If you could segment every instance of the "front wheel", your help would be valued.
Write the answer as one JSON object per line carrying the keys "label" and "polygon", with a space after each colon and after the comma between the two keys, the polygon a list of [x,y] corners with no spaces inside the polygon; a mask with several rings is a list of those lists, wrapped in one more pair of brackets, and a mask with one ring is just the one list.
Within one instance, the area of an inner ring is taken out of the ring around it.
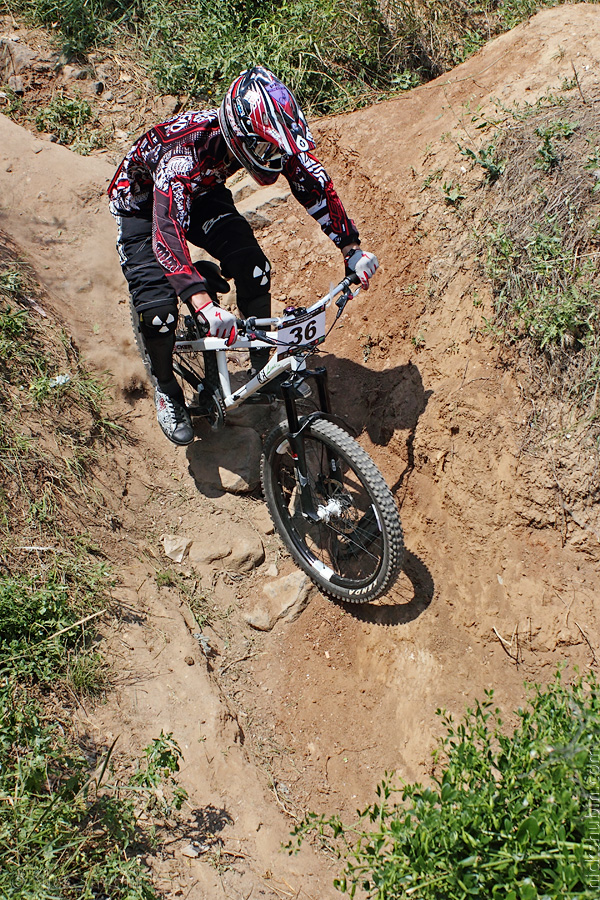
{"label": "front wheel", "polygon": [[404,550],[401,524],[394,499],[381,474],[367,454],[351,436],[329,420],[317,419],[304,429],[303,437],[309,486],[317,519],[313,521],[303,513],[295,465],[287,435],[287,423],[281,423],[266,439],[261,464],[261,477],[264,494],[274,524],[295,561],[325,593],[342,600],[361,603],[375,599],[389,588],[403,566]]}

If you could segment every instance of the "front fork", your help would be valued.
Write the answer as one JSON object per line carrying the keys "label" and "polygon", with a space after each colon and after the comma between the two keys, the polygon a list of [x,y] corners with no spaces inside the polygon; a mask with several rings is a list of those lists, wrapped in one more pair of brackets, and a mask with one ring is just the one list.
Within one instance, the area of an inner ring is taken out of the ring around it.
{"label": "front fork", "polygon": [[[282,383],[282,390],[286,411],[289,431],[287,437],[292,457],[294,461],[296,480],[300,493],[301,505],[303,517],[315,522],[322,521],[315,506],[315,498],[310,485],[305,450],[304,433],[311,423],[319,418],[331,418],[331,407],[327,371],[324,367],[305,371],[304,378],[313,378],[317,388],[320,410],[299,419],[292,384]],[[328,468],[329,478],[337,481],[341,484],[339,462],[333,450],[327,447]]]}

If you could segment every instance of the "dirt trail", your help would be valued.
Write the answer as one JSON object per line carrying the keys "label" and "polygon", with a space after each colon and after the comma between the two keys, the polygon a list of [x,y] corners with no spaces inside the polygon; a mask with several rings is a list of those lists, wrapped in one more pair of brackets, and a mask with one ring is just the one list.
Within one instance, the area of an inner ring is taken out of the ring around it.
{"label": "dirt trail", "polygon": [[[600,7],[582,4],[547,11],[492,43],[452,73],[403,97],[347,116],[315,123],[319,154],[361,230],[364,245],[377,251],[383,268],[370,292],[362,295],[327,342],[334,401],[374,457],[400,501],[409,555],[405,571],[393,591],[375,605],[347,609],[312,592],[303,614],[264,633],[244,622],[275,578],[294,572],[255,497],[201,491],[189,473],[189,455],[166,444],[156,424],[131,336],[124,286],[114,246],[114,227],[103,194],[114,167],[100,157],[81,158],[0,118],[0,225],[19,242],[92,367],[110,372],[117,404],[136,442],[106,465],[105,488],[121,528],[112,540],[120,584],[114,593],[128,612],[108,638],[120,677],[114,697],[81,720],[100,741],[119,733],[121,750],[137,749],[162,729],[173,732],[186,754],[182,776],[193,810],[189,834],[157,864],[168,897],[334,897],[331,866],[308,848],[292,860],[278,850],[301,809],[350,813],[369,800],[385,769],[407,778],[426,778],[439,725],[434,711],[442,706],[459,716],[467,703],[491,687],[506,710],[522,702],[524,678],[546,679],[563,659],[586,668],[600,642],[594,601],[598,594],[599,538],[561,513],[554,479],[545,462],[524,451],[527,414],[516,377],[499,363],[497,351],[477,330],[491,303],[465,241],[459,267],[442,206],[421,189],[430,173],[460,164],[457,147],[477,138],[473,115],[492,115],[496,103],[534,102],[577,73],[583,95],[599,96]],[[211,624],[202,628],[214,652],[208,665],[193,620],[173,587],[157,585],[155,570],[176,568],[161,552],[162,533],[197,536],[218,527],[231,532],[251,525],[265,548],[265,561],[247,576],[204,567],[200,590],[208,597]],[[273,263],[275,292],[287,301],[316,296],[340,273],[337,252],[293,200],[278,198],[258,234]],[[229,856],[204,851],[196,860],[181,856],[181,849],[193,839],[213,850],[219,840]]]}

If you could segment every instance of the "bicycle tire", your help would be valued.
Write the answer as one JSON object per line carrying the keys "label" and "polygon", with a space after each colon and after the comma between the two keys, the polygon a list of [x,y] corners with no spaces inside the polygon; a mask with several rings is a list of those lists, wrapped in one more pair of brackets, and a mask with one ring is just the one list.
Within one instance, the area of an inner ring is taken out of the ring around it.
{"label": "bicycle tire", "polygon": [[[315,523],[303,517],[300,507],[294,462],[287,439],[288,427],[286,422],[280,423],[266,439],[261,460],[261,480],[266,503],[275,527],[296,563],[324,593],[338,599],[356,603],[368,602],[382,595],[393,583],[404,564],[404,545],[401,523],[395,501],[381,474],[369,456],[347,432],[327,419],[316,419],[303,432],[309,482],[317,512],[333,508],[322,521]],[[336,469],[329,465],[330,454],[336,459]]]}

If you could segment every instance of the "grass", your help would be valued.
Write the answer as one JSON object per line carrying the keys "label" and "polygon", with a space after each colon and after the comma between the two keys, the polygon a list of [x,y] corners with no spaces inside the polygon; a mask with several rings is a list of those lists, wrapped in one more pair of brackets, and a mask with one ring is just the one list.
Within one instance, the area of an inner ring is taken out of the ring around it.
{"label": "grass", "polygon": [[83,155],[87,155],[94,149],[102,147],[106,144],[106,135],[95,118],[91,104],[86,100],[78,96],[74,97],[69,97],[63,93],[59,93],[52,98],[48,105],[37,110],[34,119],[34,123],[38,132],[46,132],[53,135],[60,144],[69,145],[74,151]]}
{"label": "grass", "polygon": [[[67,340],[59,323],[42,320],[39,313],[27,298],[36,296],[32,275],[24,262],[11,260],[3,263],[0,257],[0,516],[5,534],[17,530],[25,524],[47,528],[60,525],[62,508],[69,498],[81,493],[86,475],[99,456],[122,432],[118,423],[107,414],[106,381],[86,370],[71,342]],[[59,454],[50,453],[42,429],[36,429],[35,423],[44,417],[51,422],[51,429],[60,450]],[[13,528],[7,528],[8,510],[12,506]]]}
{"label": "grass", "polygon": [[[508,118],[493,141],[495,158],[502,160],[502,170],[493,179],[487,178],[487,193],[478,230],[481,256],[494,293],[495,315],[489,326],[502,340],[537,358],[547,371],[546,386],[576,403],[588,415],[596,416],[596,374],[600,366],[600,279],[598,275],[598,247],[600,240],[600,210],[595,166],[600,120],[594,105],[585,103],[579,96],[557,100],[551,97]],[[472,159],[479,162],[486,150],[481,150]]]}
{"label": "grass", "polygon": [[[391,0],[384,5],[372,0],[192,0],[174,4],[168,0],[151,0],[133,4],[120,0],[15,0],[0,3],[0,10],[54,30],[66,58],[82,58],[92,47],[134,48],[136,59],[143,64],[160,92],[184,95],[190,104],[214,105],[240,70],[258,62],[269,66],[294,89],[309,113],[324,114],[351,109],[415,86],[448,70],[471,55],[489,39],[515,26],[542,8],[557,5],[557,0]],[[38,115],[44,130],[61,133],[65,141],[71,142],[73,120],[85,115],[82,101],[74,108],[66,98],[59,98]]]}
{"label": "grass", "polygon": [[457,724],[440,710],[446,731],[435,756],[436,766],[431,785],[399,783],[390,775],[378,786],[375,799],[348,825],[337,816],[326,818],[311,814],[295,828],[289,848],[292,852],[307,835],[316,835],[344,861],[343,873],[333,882],[340,892],[385,900],[463,900],[471,896],[512,900],[593,900],[597,897],[600,776],[598,741],[600,734],[600,697],[595,676],[575,677],[570,684],[559,673],[548,687],[533,686],[528,707],[516,711],[518,725],[507,734],[491,691]]}
{"label": "grass", "polygon": [[150,811],[157,820],[180,808],[185,796],[173,778],[179,767],[180,749],[170,736],[162,734],[149,745],[134,771],[119,777],[112,762],[113,746],[90,760],[70,737],[62,724],[49,715],[31,693],[11,679],[0,684],[0,744],[4,763],[0,769],[0,795],[4,801],[0,806],[0,895],[7,900],[30,898],[37,900],[76,900],[104,896],[117,900],[152,900],[157,897],[140,855],[152,850],[152,838],[138,827],[139,816]]}
{"label": "grass", "polygon": [[72,704],[99,700],[110,689],[112,673],[102,653],[99,622],[116,611],[110,593],[115,580],[101,550],[85,534],[86,522],[97,529],[100,504],[93,489],[98,459],[122,434],[110,416],[104,382],[87,371],[64,330],[50,315],[43,321],[38,307],[46,305],[30,270],[6,235],[0,234],[0,584],[0,896],[9,900],[77,900],[106,897],[116,900],[154,900],[157,896],[144,860],[155,851],[163,828],[172,823],[186,796],[176,779],[181,753],[171,734],[162,734],[148,746],[137,763],[117,756],[114,748],[95,744],[75,732]]}
{"label": "grass", "polygon": [[[89,649],[96,643],[97,635],[93,620],[108,602],[108,589],[112,583],[104,565],[92,562],[84,553],[67,552],[56,554],[50,564],[35,566],[33,573],[23,572],[13,575],[0,575],[0,673],[18,675],[19,679],[50,685],[69,670],[79,672],[79,679],[92,659],[87,656]],[[97,693],[88,677],[88,692]]]}

